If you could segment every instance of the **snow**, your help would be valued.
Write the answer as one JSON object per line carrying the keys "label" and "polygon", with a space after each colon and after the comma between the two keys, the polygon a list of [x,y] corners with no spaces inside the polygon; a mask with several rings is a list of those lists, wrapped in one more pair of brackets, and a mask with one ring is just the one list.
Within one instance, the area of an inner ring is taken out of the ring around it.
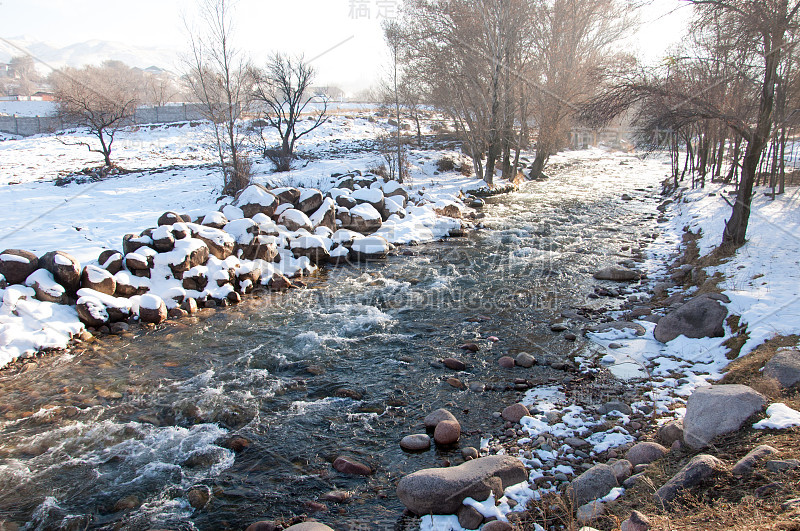
{"label": "snow", "polygon": [[793,409],[782,403],[774,403],[768,407],[766,412],[768,417],[752,425],[754,429],[786,429],[800,425],[800,412]]}
{"label": "snow", "polygon": [[301,211],[296,209],[290,208],[281,214],[279,219],[279,223],[283,223],[286,221],[291,221],[301,226],[306,226],[313,227],[313,225],[309,218]]}
{"label": "snow", "polygon": [[44,292],[53,297],[59,297],[65,294],[65,288],[56,282],[53,276],[49,271],[42,269],[38,269],[25,280],[25,285],[29,287],[36,285]]}
{"label": "snow", "polygon": [[305,236],[295,239],[291,243],[291,248],[306,249],[320,249],[318,248],[329,250],[331,247],[333,242],[329,239],[318,236]]}
{"label": "snow", "polygon": [[274,205],[277,201],[277,198],[273,194],[266,191],[259,186],[251,185],[240,193],[236,201],[236,205],[246,205],[255,204],[267,207]]}
{"label": "snow", "polygon": [[16,262],[28,264],[30,261],[29,259],[15,254],[4,253],[0,255],[0,261],[11,262]]}
{"label": "snow", "polygon": [[360,203],[366,203],[377,204],[384,199],[384,195],[382,191],[378,188],[374,188],[368,189],[364,188],[364,189],[355,190],[352,194],[353,199]]}
{"label": "snow", "polygon": [[155,310],[159,309],[164,303],[163,299],[159,296],[148,293],[149,294],[142,295],[139,301],[139,307],[144,309]]}
{"label": "snow", "polygon": [[390,248],[388,242],[385,238],[378,236],[369,236],[357,238],[352,242],[351,249],[354,251],[364,254],[383,254],[388,252]]}
{"label": "snow", "polygon": [[54,260],[57,265],[66,266],[73,266],[72,262],[68,258],[61,254],[57,254],[54,256]]}
{"label": "snow", "polygon": [[226,205],[222,208],[221,212],[225,217],[229,221],[242,219],[244,216],[242,209],[232,205]]}
{"label": "snow", "polygon": [[358,216],[365,220],[380,220],[381,216],[379,212],[371,205],[367,203],[359,204],[349,210],[352,216]]}
{"label": "snow", "polygon": [[217,225],[223,225],[227,224],[228,220],[223,213],[218,211],[214,211],[209,213],[205,215],[201,221],[200,225],[209,225],[213,224]]}
{"label": "snow", "polygon": [[131,303],[129,299],[118,297],[116,297],[86,288],[81,288],[77,293],[79,299],[87,298],[96,300],[103,304],[107,308],[115,308],[127,311],[131,311]]}

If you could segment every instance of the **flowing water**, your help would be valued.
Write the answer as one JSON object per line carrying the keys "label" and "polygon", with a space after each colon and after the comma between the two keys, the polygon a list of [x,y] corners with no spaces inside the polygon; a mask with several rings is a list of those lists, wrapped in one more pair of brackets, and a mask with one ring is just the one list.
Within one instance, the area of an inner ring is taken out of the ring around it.
{"label": "flowing water", "polygon": [[[540,362],[560,360],[586,347],[581,338],[574,344],[549,331],[549,323],[568,306],[609,305],[610,300],[587,301],[595,283],[590,276],[599,266],[625,260],[654,234],[658,183],[668,166],[627,156],[611,158],[587,154],[581,160],[562,162],[549,182],[526,184],[521,192],[492,199],[486,209],[485,227],[466,238],[402,249],[406,252],[382,262],[321,271],[306,290],[250,297],[237,307],[203,313],[135,336],[109,338],[66,355],[49,355],[39,360],[39,367],[20,374],[0,373],[0,517],[28,529],[240,529],[257,520],[286,518],[316,509],[312,502],[332,490],[348,491],[347,503],[324,502],[327,510],[313,515],[339,529],[394,529],[403,509],[393,490],[398,478],[417,469],[461,461],[459,449],[435,449],[417,454],[404,453],[397,444],[401,436],[425,430],[420,421],[429,410],[448,405],[458,416],[466,433],[460,446],[479,446],[480,438],[500,427],[490,414],[515,400],[514,377],[545,385],[564,375],[545,366],[517,372],[500,369],[495,361],[503,354],[530,351]],[[330,463],[341,454],[360,460],[376,470],[371,477],[346,477],[333,470]],[[195,510],[187,503],[188,490],[205,485],[212,496],[206,508]],[[450,355],[467,360],[468,370],[456,375],[435,362]],[[444,380],[451,377],[488,386],[484,392],[456,389]],[[250,444],[236,454],[225,441],[238,435]],[[472,354],[458,349],[462,343],[476,342],[482,349]],[[619,199],[623,191],[633,196],[632,202]]]}

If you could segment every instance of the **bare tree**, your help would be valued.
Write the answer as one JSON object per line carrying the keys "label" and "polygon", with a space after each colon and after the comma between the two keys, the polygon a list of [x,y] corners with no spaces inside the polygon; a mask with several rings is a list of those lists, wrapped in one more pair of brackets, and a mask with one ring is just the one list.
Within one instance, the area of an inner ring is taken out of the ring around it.
{"label": "bare tree", "polygon": [[144,103],[157,106],[161,106],[174,101],[179,97],[181,91],[179,86],[173,76],[166,72],[153,73],[145,72],[143,82],[143,94],[142,98]]}
{"label": "bare tree", "polygon": [[89,151],[102,154],[106,168],[112,166],[111,155],[115,136],[118,131],[129,124],[139,103],[140,77],[136,72],[124,65],[112,63],[105,63],[101,66],[87,66],[81,69],[67,68],[54,72],[51,78],[55,89],[55,97],[58,103],[57,114],[64,123],[86,128],[99,140],[99,147],[83,141],[75,143],[87,147]]}
{"label": "bare tree", "polygon": [[[280,144],[275,150],[269,150],[269,157],[279,172],[290,170],[297,141],[328,121],[327,110],[327,98],[321,98],[322,109],[314,109],[313,102],[318,99],[309,90],[314,80],[316,72],[303,57],[292,57],[279,53],[275,53],[264,70],[256,74],[255,90],[253,94],[255,101],[263,105],[263,118],[269,126],[279,132]],[[301,127],[301,118],[309,109],[312,119],[308,121],[306,127]]]}
{"label": "bare tree", "polygon": [[403,183],[404,178],[403,171],[404,166],[403,161],[403,149],[401,135],[402,120],[400,114],[400,77],[399,66],[402,40],[401,31],[399,26],[395,21],[390,21],[385,23],[383,27],[385,40],[389,48],[391,60],[391,68],[389,80],[385,83],[384,92],[386,97],[391,103],[394,109],[395,117],[395,148],[396,174],[398,183]]}
{"label": "bare tree", "polygon": [[241,119],[247,105],[252,83],[251,68],[243,53],[232,44],[232,9],[230,0],[203,0],[200,4],[199,17],[204,30],[197,32],[186,26],[191,36],[191,55],[187,61],[189,70],[186,78],[195,97],[201,104],[204,115],[212,124],[216,151],[223,176],[224,185],[223,192],[232,195],[250,183],[250,166],[243,149],[245,137],[241,123]]}
{"label": "bare tree", "polygon": [[36,91],[37,85],[42,79],[35,66],[35,62],[32,57],[23,55],[12,58],[9,64],[12,75],[14,79],[15,92],[20,96],[31,97]]}

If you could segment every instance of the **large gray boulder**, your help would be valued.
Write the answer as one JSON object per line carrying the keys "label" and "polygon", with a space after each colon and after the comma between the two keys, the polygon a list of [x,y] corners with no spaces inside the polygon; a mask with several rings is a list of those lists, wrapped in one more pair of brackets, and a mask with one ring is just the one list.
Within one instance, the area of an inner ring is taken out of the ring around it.
{"label": "large gray boulder", "polygon": [[725,468],[724,463],[718,459],[710,455],[698,455],[691,460],[687,465],[666,483],[653,495],[656,502],[666,506],[684,489],[691,487],[721,471]]}
{"label": "large gray boulder", "polygon": [[605,464],[598,464],[585,472],[572,481],[568,490],[569,494],[573,498],[574,506],[580,507],[592,501],[605,496],[613,489],[619,486],[614,468]]}
{"label": "large gray boulder", "polygon": [[763,372],[764,375],[775,379],[779,382],[781,386],[787,388],[792,387],[800,381],[800,350],[782,350],[777,352],[765,366]]}
{"label": "large gray boulder", "polygon": [[668,342],[682,335],[688,338],[722,337],[725,335],[724,322],[729,312],[720,302],[730,302],[724,295],[716,294],[703,294],[692,299],[659,320],[654,332],[655,339],[663,343]]}
{"label": "large gray boulder", "polygon": [[683,422],[684,434],[684,442],[692,448],[703,448],[716,436],[733,432],[739,429],[749,417],[763,409],[766,403],[765,397],[750,387],[737,384],[697,388],[687,401],[687,411]]}
{"label": "large gray boulder", "polygon": [[479,501],[486,500],[493,492],[498,499],[507,487],[526,481],[528,477],[525,467],[519,459],[509,456],[490,456],[468,461],[458,466],[446,468],[435,468],[420,470],[401,479],[397,487],[397,496],[410,511],[418,515],[435,514],[455,514],[461,506],[464,499],[470,497]]}

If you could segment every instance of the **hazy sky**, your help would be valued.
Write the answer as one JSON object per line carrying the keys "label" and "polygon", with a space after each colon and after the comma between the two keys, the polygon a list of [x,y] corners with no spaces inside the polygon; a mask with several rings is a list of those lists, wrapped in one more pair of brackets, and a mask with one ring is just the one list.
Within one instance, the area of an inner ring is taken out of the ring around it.
{"label": "hazy sky", "polygon": [[[401,0],[237,0],[235,4],[235,37],[240,47],[248,50],[257,63],[262,63],[271,51],[279,50],[294,53],[304,53],[307,58],[321,56],[313,62],[319,71],[318,83],[337,85],[351,91],[371,86],[382,72],[388,60],[383,43],[380,24],[383,19],[394,16]],[[197,2],[193,0],[0,0],[0,38],[24,37],[61,46],[92,40],[109,40],[144,47],[157,47],[184,53],[186,49],[187,35],[183,19],[194,14]],[[658,58],[668,45],[678,40],[688,9],[681,9],[678,13],[662,17],[680,4],[680,0],[656,0],[655,5],[642,13],[643,27],[633,45],[650,58]],[[177,70],[177,64],[167,66]]]}

